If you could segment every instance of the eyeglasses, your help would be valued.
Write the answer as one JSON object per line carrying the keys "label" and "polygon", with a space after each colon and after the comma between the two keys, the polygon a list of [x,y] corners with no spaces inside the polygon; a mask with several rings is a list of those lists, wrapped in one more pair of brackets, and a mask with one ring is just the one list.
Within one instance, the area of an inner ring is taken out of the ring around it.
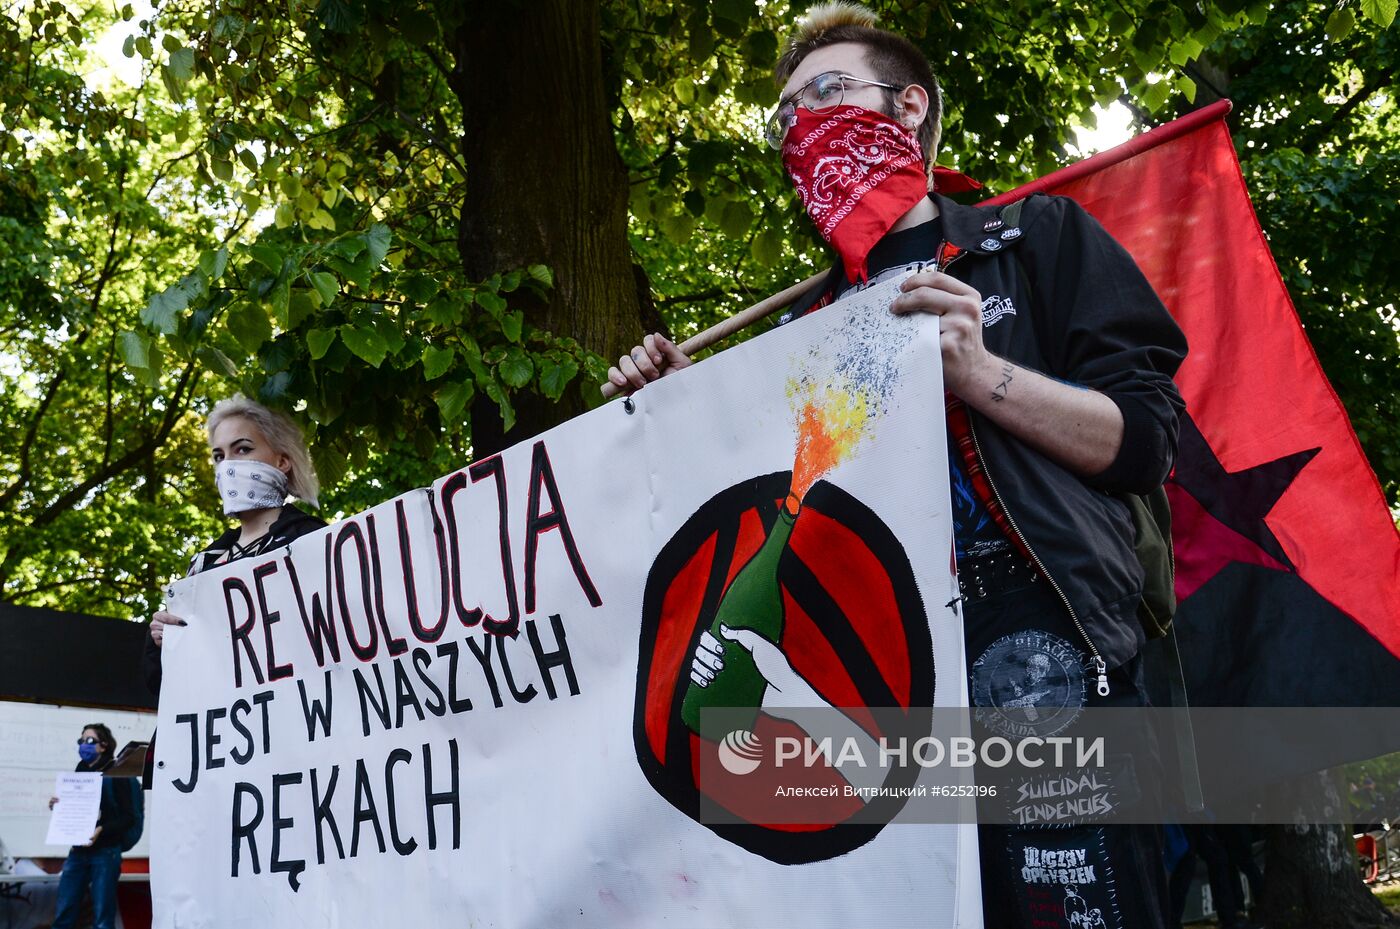
{"label": "eyeglasses", "polygon": [[77,740],[77,745],[85,745],[83,744],[91,745],[100,744],[100,740],[93,737],[82,737]]}
{"label": "eyeglasses", "polygon": [[848,82],[879,87],[898,92],[906,88],[890,84],[861,78],[838,72],[825,72],[814,77],[778,105],[767,121],[765,129],[765,138],[771,149],[780,150],[786,133],[796,123],[796,110],[798,106],[817,114],[824,114],[842,105]]}

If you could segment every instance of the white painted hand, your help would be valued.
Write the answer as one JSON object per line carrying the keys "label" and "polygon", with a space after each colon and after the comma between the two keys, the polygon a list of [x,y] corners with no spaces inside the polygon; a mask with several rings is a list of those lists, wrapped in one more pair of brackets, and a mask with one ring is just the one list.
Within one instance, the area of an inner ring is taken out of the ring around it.
{"label": "white painted hand", "polygon": [[832,706],[795,669],[778,646],[752,630],[721,625],[720,632],[724,637],[750,653],[759,672],[767,683],[760,707],[770,715],[779,718],[791,719],[793,715],[783,710]]}

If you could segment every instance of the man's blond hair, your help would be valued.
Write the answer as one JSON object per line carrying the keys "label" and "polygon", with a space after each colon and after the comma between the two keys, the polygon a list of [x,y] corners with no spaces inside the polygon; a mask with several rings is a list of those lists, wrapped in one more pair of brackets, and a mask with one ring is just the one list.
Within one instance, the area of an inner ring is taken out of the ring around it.
{"label": "man's blond hair", "polygon": [[878,16],[866,7],[846,0],[831,0],[812,7],[798,19],[775,68],[775,80],[780,86],[785,84],[806,57],[819,48],[846,42],[864,45],[866,60],[877,79],[902,88],[914,84],[922,86],[929,95],[929,111],[917,132],[927,167],[931,169],[941,138],[942,95],[941,89],[925,55],[909,39],[878,27]]}

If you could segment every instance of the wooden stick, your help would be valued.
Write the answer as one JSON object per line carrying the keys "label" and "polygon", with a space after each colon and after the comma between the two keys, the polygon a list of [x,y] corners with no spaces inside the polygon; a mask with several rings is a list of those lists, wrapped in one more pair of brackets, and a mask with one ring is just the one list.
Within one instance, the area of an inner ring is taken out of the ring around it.
{"label": "wooden stick", "polygon": [[[813,288],[828,272],[822,271],[763,300],[757,304],[739,312],[694,336],[677,346],[683,353],[690,356],[708,347],[795,302]],[[619,395],[623,390],[608,380],[600,387],[604,397],[610,399]]]}

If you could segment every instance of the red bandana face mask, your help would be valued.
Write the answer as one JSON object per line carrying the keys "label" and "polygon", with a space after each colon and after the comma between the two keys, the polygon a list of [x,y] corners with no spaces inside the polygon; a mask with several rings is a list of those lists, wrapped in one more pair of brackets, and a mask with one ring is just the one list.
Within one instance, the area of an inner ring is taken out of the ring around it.
{"label": "red bandana face mask", "polygon": [[783,163],[805,207],[821,234],[840,255],[849,281],[867,279],[867,257],[874,244],[905,214],[928,194],[921,149],[916,135],[881,113],[854,106],[844,106],[820,115],[798,107],[795,124],[789,129],[782,150]]}

